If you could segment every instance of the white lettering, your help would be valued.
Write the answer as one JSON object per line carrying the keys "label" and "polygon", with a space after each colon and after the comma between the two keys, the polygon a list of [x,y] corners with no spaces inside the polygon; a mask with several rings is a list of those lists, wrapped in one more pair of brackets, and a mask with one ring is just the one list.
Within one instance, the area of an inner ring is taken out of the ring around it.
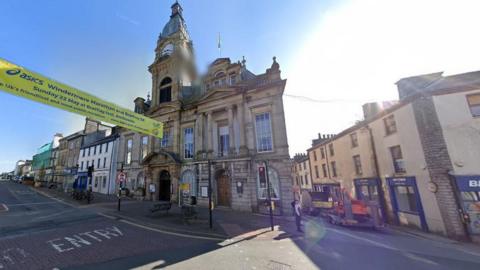
{"label": "white lettering", "polygon": [[69,241],[70,243],[76,247],[82,247],[82,243],[84,245],[90,245],[92,244],[79,236],[75,235],[74,234],[74,238],[66,237],[65,236],[65,240]]}
{"label": "white lettering", "polygon": [[[100,230],[100,229],[98,230],[94,230],[95,233],[108,239],[110,239],[109,234],[111,234],[111,233],[105,230]],[[114,236],[116,236],[115,234]]]}
{"label": "white lettering", "polygon": [[480,187],[480,180],[469,180],[469,187]]}
{"label": "white lettering", "polygon": [[63,240],[58,238],[56,239],[55,239],[47,241],[47,243],[48,243],[55,249],[59,252],[61,253],[67,251],[73,250],[74,248],[72,247],[63,249],[62,246],[66,245],[61,243],[60,244],[56,244],[53,242]]}
{"label": "white lettering", "polygon": [[118,233],[119,236],[123,236],[123,234],[120,230],[120,229],[115,226],[111,227],[113,228],[107,228],[107,230],[110,230],[115,232]]}
{"label": "white lettering", "polygon": [[92,235],[92,232],[86,232],[78,234],[80,235],[84,235],[88,236],[93,239],[99,242],[103,242],[102,241],[101,239],[96,237],[97,236]]}

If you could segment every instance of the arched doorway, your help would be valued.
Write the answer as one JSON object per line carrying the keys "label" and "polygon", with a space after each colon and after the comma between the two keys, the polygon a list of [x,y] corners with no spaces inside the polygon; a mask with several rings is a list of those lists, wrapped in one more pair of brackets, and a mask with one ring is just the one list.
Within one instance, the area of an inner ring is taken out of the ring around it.
{"label": "arched doorway", "polygon": [[170,201],[171,189],[171,183],[170,174],[168,171],[164,170],[163,169],[160,173],[159,178],[159,200],[162,201]]}
{"label": "arched doorway", "polygon": [[231,189],[230,178],[226,173],[226,171],[222,169],[223,170],[219,170],[216,174],[217,188],[217,204],[220,206],[226,206],[230,207],[231,205]]}

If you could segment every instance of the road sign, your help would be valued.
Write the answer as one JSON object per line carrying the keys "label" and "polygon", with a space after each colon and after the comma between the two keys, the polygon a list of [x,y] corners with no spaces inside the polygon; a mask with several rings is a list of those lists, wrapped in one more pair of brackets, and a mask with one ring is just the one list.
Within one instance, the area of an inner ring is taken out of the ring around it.
{"label": "road sign", "polygon": [[120,183],[124,182],[126,181],[126,177],[127,177],[125,172],[120,172],[117,177],[117,182]]}

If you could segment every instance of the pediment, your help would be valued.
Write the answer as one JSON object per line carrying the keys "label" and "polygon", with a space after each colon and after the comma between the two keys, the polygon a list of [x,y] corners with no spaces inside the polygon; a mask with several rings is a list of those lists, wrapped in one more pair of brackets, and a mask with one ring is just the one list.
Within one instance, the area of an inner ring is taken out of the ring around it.
{"label": "pediment", "polygon": [[199,100],[202,101],[209,99],[207,100],[212,100],[219,99],[231,96],[237,93],[236,89],[232,88],[222,88],[220,89],[216,89],[212,90],[205,95]]}

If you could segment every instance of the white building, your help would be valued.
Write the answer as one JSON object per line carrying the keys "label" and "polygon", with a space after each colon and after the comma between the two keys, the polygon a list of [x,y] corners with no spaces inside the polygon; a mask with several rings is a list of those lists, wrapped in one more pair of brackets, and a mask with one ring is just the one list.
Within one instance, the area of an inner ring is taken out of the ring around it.
{"label": "white building", "polygon": [[[116,159],[117,155],[116,155],[118,144],[118,135],[114,134],[107,136],[105,131],[98,131],[100,132],[93,133],[89,139],[89,134],[80,150],[78,167],[78,177],[80,181],[88,181],[88,187],[91,187],[93,192],[96,192],[106,194],[115,194],[116,172]],[[93,170],[92,177],[88,177],[88,168],[93,165]]]}

